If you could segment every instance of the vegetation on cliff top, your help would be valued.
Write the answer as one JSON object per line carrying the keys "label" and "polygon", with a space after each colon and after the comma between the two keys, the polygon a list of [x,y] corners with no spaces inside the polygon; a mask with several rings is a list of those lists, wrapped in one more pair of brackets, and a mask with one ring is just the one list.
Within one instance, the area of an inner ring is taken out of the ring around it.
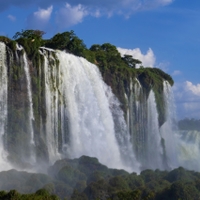
{"label": "vegetation on cliff top", "polygon": [[[50,39],[42,39],[45,32],[38,30],[22,30],[21,32],[17,32],[13,37],[14,41],[4,36],[0,36],[0,41],[4,42],[14,48],[13,42],[15,44],[17,42],[25,48],[26,52],[31,60],[38,52],[39,48],[43,46],[54,49],[63,50],[76,55],[81,56],[85,58],[89,61],[97,65],[97,66],[103,70],[101,71],[111,68],[117,67],[124,68],[123,71],[129,71],[129,73],[137,74],[137,75],[141,73],[141,70],[135,69],[136,64],[141,64],[143,63],[136,58],[132,58],[129,54],[122,57],[115,46],[109,43],[105,43],[101,45],[95,44],[88,49],[82,40],[75,35],[74,31],[59,33],[55,35]],[[158,75],[169,82],[173,86],[173,81],[171,76],[158,69],[157,70],[149,68],[148,71],[152,71],[152,74]],[[145,72],[146,70],[143,69],[142,72]],[[151,79],[155,77],[150,76]],[[143,66],[140,67],[143,68]]]}
{"label": "vegetation on cliff top", "polygon": [[[129,55],[122,57],[115,46],[109,43],[105,43],[101,45],[97,44],[93,45],[88,49],[82,40],[75,35],[74,31],[58,33],[49,39],[43,39],[44,32],[39,30],[22,30],[21,32],[17,32],[14,36],[12,40],[3,36],[0,37],[0,41],[5,42],[11,49],[16,50],[16,43],[17,43],[23,46],[26,52],[34,67],[38,68],[42,60],[39,50],[40,47],[44,47],[61,50],[65,50],[65,51],[85,58],[92,63],[98,66],[102,74],[104,81],[112,88],[113,92],[117,97],[121,103],[121,108],[123,109],[125,116],[128,105],[127,99],[126,99],[124,93],[129,97],[130,89],[130,85],[131,81],[135,81],[136,77],[139,80],[145,91],[147,98],[151,89],[154,90],[157,103],[158,112],[159,116],[159,124],[162,125],[165,120],[165,106],[163,103],[163,80],[167,81],[172,85],[174,84],[172,77],[168,74],[157,68],[142,67],[142,62],[137,59]],[[140,68],[136,68],[136,64],[141,65]],[[36,80],[33,76],[31,80]],[[37,84],[38,85],[40,81],[38,79]]]}

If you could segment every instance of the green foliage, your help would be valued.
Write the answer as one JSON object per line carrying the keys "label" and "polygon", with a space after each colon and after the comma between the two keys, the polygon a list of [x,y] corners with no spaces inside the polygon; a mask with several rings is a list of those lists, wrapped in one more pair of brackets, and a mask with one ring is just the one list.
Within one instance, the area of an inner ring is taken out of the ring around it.
{"label": "green foliage", "polygon": [[62,50],[66,50],[66,51],[74,54],[78,56],[84,56],[85,54],[87,55],[89,54],[84,52],[87,50],[85,44],[84,45],[83,40],[79,39],[75,34],[74,31],[69,31],[71,32],[67,32],[59,33],[54,36],[50,40],[46,40],[45,45],[45,46],[50,48]]}
{"label": "green foliage", "polygon": [[2,42],[6,44],[7,44],[12,40],[4,36],[0,36],[0,42]]}
{"label": "green foliage", "polygon": [[13,35],[13,39],[25,38],[29,39],[42,38],[42,37],[44,33],[43,31],[35,30],[23,30],[20,32],[16,32],[14,36]]}
{"label": "green foliage", "polygon": [[61,180],[72,187],[74,187],[78,181],[82,181],[86,180],[86,178],[85,174],[81,172],[77,169],[75,169],[69,165],[61,169],[58,173],[58,179]]}
{"label": "green foliage", "polygon": [[[39,200],[58,200],[59,198],[63,199],[80,200],[95,200],[99,199],[112,200],[130,200],[134,199],[139,200],[176,200],[180,199],[187,200],[198,200],[200,193],[200,172],[189,171],[181,167],[170,171],[151,170],[149,169],[143,171],[139,174],[126,172],[120,170],[113,173],[112,169],[104,168],[100,167],[101,165],[96,158],[91,158],[87,156],[72,160],[70,159],[61,160],[53,165],[55,169],[59,169],[62,163],[62,168],[55,173],[54,180],[46,175],[42,174],[33,174],[25,172],[19,172],[15,170],[11,170],[7,172],[0,172],[0,187],[4,190],[9,191],[11,187],[16,189],[9,192],[3,191],[0,192],[0,199],[17,200],[24,200],[28,199]],[[92,167],[91,173],[89,173],[90,167]],[[100,169],[97,171],[92,171],[96,169]],[[115,177],[114,173],[118,174]],[[23,193],[25,194],[20,194],[19,192]]]}
{"label": "green foliage", "polygon": [[136,191],[122,191],[117,193],[117,196],[119,200],[123,199],[124,200],[137,200],[141,199],[141,194],[143,193],[139,190],[134,190]]}
{"label": "green foliage", "polygon": [[90,51],[92,51],[95,55],[95,64],[97,64],[100,68],[107,69],[107,68],[120,66],[122,67],[126,65],[126,63],[122,60],[121,56],[116,47],[117,46],[112,45],[108,43],[103,43],[105,44],[99,45],[95,44],[90,47]]}
{"label": "green foliage", "polygon": [[21,194],[19,193],[15,190],[10,190],[9,192],[1,191],[0,194],[0,199],[3,200],[31,200],[29,199],[34,200],[59,200],[59,198],[58,197],[54,195],[50,195],[46,190],[42,189],[39,190],[35,192],[37,193],[31,194]]}
{"label": "green foliage", "polygon": [[183,167],[180,167],[171,171],[166,175],[165,179],[172,183],[173,182],[180,180],[183,181],[191,181],[195,178],[194,177],[192,173],[188,173]]}
{"label": "green foliage", "polygon": [[28,56],[31,60],[34,60],[36,56],[37,57],[39,53],[38,51],[40,47],[44,45],[44,39],[43,41],[42,37],[45,33],[43,31],[37,30],[22,30],[21,32],[17,32],[13,37],[13,40],[14,38],[16,42],[23,46]]}
{"label": "green foliage", "polygon": [[142,64],[142,62],[140,60],[136,59],[135,59],[130,55],[126,55],[126,53],[122,59],[126,62],[126,63],[129,67],[134,68],[136,68],[136,64]]}
{"label": "green foliage", "polygon": [[46,40],[45,45],[45,46],[53,49],[66,50],[68,45],[70,42],[75,36],[74,31],[72,31],[68,32],[58,33],[51,38],[52,39]]}
{"label": "green foliage", "polygon": [[0,36],[0,42],[6,43],[5,44],[9,47],[10,47],[11,50],[15,51],[16,49],[16,41],[14,41],[4,36]]}

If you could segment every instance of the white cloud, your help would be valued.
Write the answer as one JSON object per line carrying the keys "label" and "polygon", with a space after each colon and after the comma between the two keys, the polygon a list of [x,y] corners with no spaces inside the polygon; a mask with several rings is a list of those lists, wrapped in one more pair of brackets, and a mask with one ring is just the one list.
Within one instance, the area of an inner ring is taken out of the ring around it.
{"label": "white cloud", "polygon": [[152,50],[152,49],[148,48],[150,49],[145,53],[147,54],[143,54],[139,48],[131,49],[126,49],[118,47],[119,48],[117,48],[121,55],[122,56],[126,55],[124,54],[131,55],[132,55],[132,57],[141,61],[142,61],[142,65],[145,67],[153,67],[155,64],[156,58]]}
{"label": "white cloud", "polygon": [[177,110],[177,114],[179,117],[180,118],[184,118],[186,117],[191,118],[195,118],[200,119],[200,84],[196,84],[196,85],[189,81],[184,82],[186,83],[176,83],[173,88],[174,92],[175,99],[176,103]]}
{"label": "white cloud", "polygon": [[195,95],[200,97],[200,84],[194,85],[192,82],[186,81],[185,86],[186,84],[186,90],[190,91]]}
{"label": "white cloud", "polygon": [[171,74],[174,76],[180,75],[181,73],[181,71],[177,70],[176,70]]}
{"label": "white cloud", "polygon": [[39,20],[46,21],[48,21],[51,15],[53,8],[53,6],[48,7],[45,11],[45,9],[42,9],[38,8],[40,9],[36,12],[34,12],[34,17]]}
{"label": "white cloud", "polygon": [[8,15],[7,17],[9,17],[7,18],[14,22],[15,20],[16,22],[16,17],[12,15]]}
{"label": "white cloud", "polygon": [[100,11],[101,15],[106,13],[108,16],[115,14],[113,13],[118,13],[122,14],[126,16],[131,14],[136,11],[153,9],[164,6],[168,5],[174,1],[172,0],[122,0],[71,0],[41,0],[30,1],[24,0],[11,0],[7,1],[2,1],[1,4],[0,11],[2,11],[12,6],[22,7],[35,5],[43,8],[52,5],[57,5],[62,4],[67,2],[68,4],[73,6],[75,7],[79,5],[81,5],[87,8],[87,11],[91,13],[96,12],[96,10]]}
{"label": "white cloud", "polygon": [[53,8],[53,6],[48,7],[47,9],[43,9],[39,8],[38,11],[34,12],[33,14],[29,16],[27,21],[28,27],[33,28],[40,29],[44,29],[47,25],[51,17],[52,12]]}
{"label": "white cloud", "polygon": [[157,0],[158,4],[159,6],[159,4],[163,6],[167,5],[173,2],[173,0]]}
{"label": "white cloud", "polygon": [[80,4],[79,4],[76,6],[71,6],[71,5],[67,3],[64,8],[61,8],[57,13],[56,18],[56,22],[58,26],[62,28],[66,28],[68,27],[82,22],[83,18],[88,15],[88,13],[85,7]]}

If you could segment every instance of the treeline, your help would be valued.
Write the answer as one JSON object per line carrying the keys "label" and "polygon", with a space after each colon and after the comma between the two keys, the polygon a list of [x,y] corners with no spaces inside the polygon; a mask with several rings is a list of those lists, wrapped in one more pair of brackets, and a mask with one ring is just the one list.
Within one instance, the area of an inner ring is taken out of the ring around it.
{"label": "treeline", "polygon": [[24,200],[28,199],[39,200],[56,200],[60,199],[71,200],[179,200],[177,199],[186,200],[198,200],[200,196],[200,172],[189,171],[181,167],[170,171],[150,170],[150,169],[142,171],[140,174],[133,173],[129,173],[123,170],[111,169],[99,163],[97,159],[86,156],[83,156],[78,159],[66,159],[57,161],[53,166],[49,168],[48,175],[40,174],[33,174],[25,172],[17,172],[15,169],[7,172],[0,172],[0,188],[3,188],[7,190],[15,188],[22,193],[33,193],[31,194],[20,194],[15,190],[11,190],[10,192],[0,191],[0,199],[13,200]]}
{"label": "treeline", "polygon": [[179,130],[193,130],[200,131],[200,119],[196,119],[192,118],[191,119],[187,118],[184,119],[179,121],[178,124]]}
{"label": "treeline", "polygon": [[[77,37],[74,31],[67,31],[62,33],[58,33],[49,39],[42,39],[45,32],[38,30],[23,30],[15,34],[12,39],[2,36],[0,36],[0,41],[5,42],[11,49],[16,50],[16,43],[17,43],[23,46],[30,60],[39,59],[39,48],[44,47],[61,50],[64,50],[77,56],[80,56],[85,58],[89,61],[97,65],[100,69],[102,73],[106,73],[107,70],[111,71],[115,68],[120,68],[120,70],[126,71],[129,69],[135,69],[137,64],[140,65],[141,70],[143,67],[141,61],[136,58],[134,58],[130,55],[126,55],[122,57],[115,46],[109,43],[105,43],[101,45],[97,44],[92,45],[89,49],[85,45],[83,40]],[[161,77],[164,76],[163,78],[168,80],[171,85],[173,85],[173,80],[171,76],[158,69],[157,72]]]}

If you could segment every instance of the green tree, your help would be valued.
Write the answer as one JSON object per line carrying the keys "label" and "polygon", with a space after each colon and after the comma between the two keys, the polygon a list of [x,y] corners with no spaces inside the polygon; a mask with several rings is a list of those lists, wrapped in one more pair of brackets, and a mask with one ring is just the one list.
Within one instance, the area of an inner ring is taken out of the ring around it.
{"label": "green tree", "polygon": [[45,33],[44,31],[38,30],[23,30],[20,32],[16,32],[14,36],[13,35],[13,39],[17,40],[18,39],[23,38],[35,40],[33,39],[42,39],[42,37]]}
{"label": "green tree", "polygon": [[86,45],[82,42],[84,41],[80,39],[76,36],[74,36],[67,46],[67,49],[72,53],[78,56],[83,56],[84,54],[84,50],[86,50]]}
{"label": "green tree", "polygon": [[64,50],[66,50],[68,45],[69,45],[70,41],[75,37],[74,31],[70,31],[70,32],[57,33],[57,34],[53,36],[50,40],[47,40],[45,46],[48,47],[55,49]]}
{"label": "green tree", "polygon": [[44,45],[44,39],[43,41],[42,37],[45,33],[45,32],[38,30],[22,30],[21,32],[17,32],[13,37],[14,40],[15,38],[15,41],[24,47],[26,52],[31,60],[32,59],[36,57],[37,57],[38,53],[39,46],[40,47]]}
{"label": "green tree", "polygon": [[135,59],[130,55],[125,54],[123,58],[122,58],[128,66],[132,68],[136,68],[136,64],[142,64],[142,62],[140,60],[136,59]]}

